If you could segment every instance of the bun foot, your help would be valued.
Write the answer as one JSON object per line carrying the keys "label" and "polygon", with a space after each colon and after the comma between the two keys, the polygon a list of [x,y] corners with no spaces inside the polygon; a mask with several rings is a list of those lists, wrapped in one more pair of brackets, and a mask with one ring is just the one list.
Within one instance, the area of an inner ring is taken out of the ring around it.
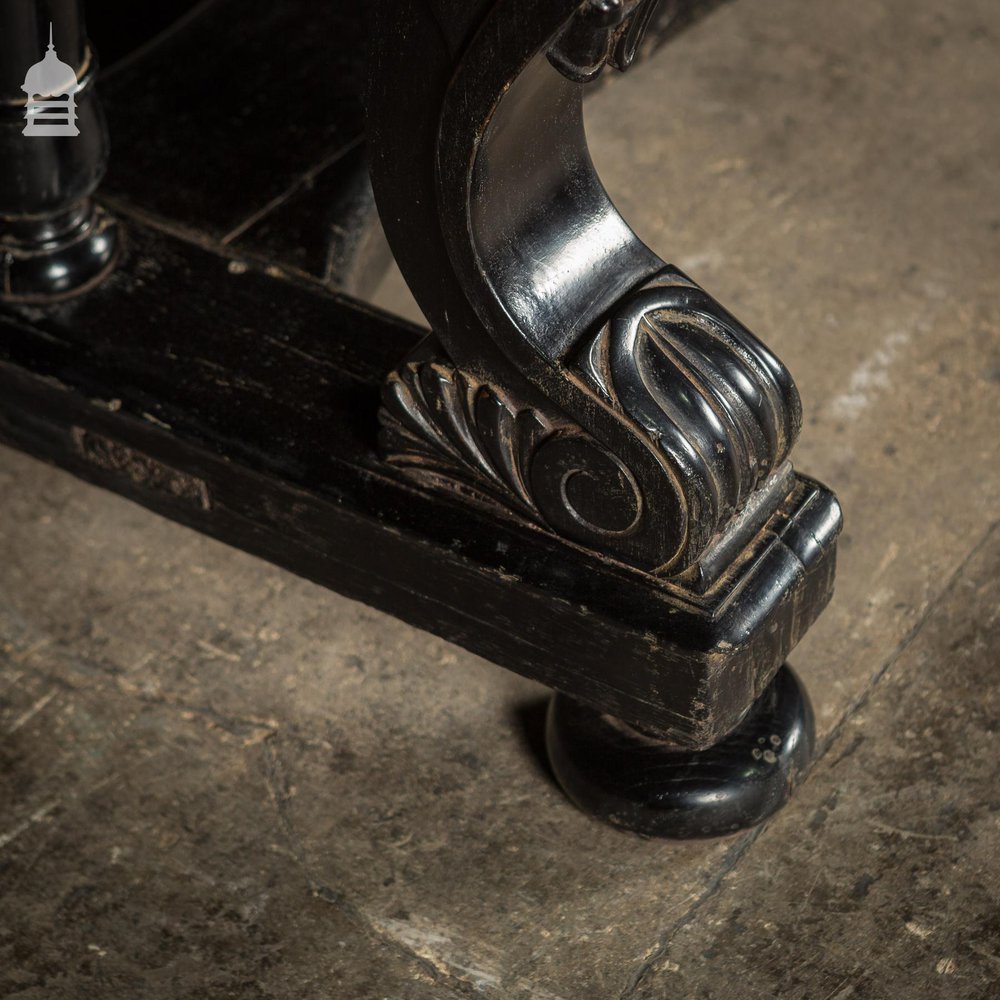
{"label": "bun foot", "polygon": [[581,809],[612,824],[647,836],[683,839],[717,837],[754,827],[785,804],[811,759],[814,742],[814,716],[805,690],[789,666],[783,666],[740,724],[728,737],[708,749],[694,752],[660,740],[558,692],[549,705],[546,739],[552,769],[569,798]]}
{"label": "bun foot", "polygon": [[117,222],[101,208],[86,200],[72,209],[56,216],[22,220],[7,220],[3,244],[0,248],[0,299],[17,302],[51,302],[86,291],[102,280],[114,266],[121,240]]}

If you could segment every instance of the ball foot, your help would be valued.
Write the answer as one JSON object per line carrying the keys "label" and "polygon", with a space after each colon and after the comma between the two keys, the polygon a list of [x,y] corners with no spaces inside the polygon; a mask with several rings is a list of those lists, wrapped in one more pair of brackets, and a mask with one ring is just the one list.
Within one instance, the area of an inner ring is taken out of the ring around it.
{"label": "ball foot", "polygon": [[647,836],[684,839],[722,836],[758,825],[783,805],[811,759],[814,741],[814,715],[803,687],[789,667],[783,666],[736,730],[717,744],[703,751],[689,751],[656,739],[558,692],[550,702],[546,737],[548,753],[555,776],[571,800],[585,811],[615,825]]}

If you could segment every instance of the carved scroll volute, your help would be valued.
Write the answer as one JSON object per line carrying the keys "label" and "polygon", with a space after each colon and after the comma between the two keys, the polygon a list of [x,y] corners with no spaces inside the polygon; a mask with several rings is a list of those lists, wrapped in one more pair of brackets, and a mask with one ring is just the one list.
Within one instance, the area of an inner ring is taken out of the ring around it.
{"label": "carved scroll volute", "polygon": [[[522,405],[515,397],[473,377],[441,357],[410,359],[389,376],[384,387],[380,440],[385,459],[429,487],[465,495],[474,500],[506,508],[548,526],[562,536],[635,565],[654,568],[660,563],[648,553],[680,550],[687,530],[686,506],[679,488],[662,510],[651,504],[632,468],[551,406],[540,410]],[[662,480],[670,472],[655,463],[659,500],[666,495]]]}
{"label": "carved scroll volute", "polygon": [[565,74],[566,40],[574,38],[573,18],[592,19],[595,6],[619,9],[605,44],[609,56],[622,39],[638,44],[627,18],[647,18],[650,4],[626,0],[575,2],[510,0],[492,5],[446,78],[436,142],[435,184],[441,236],[461,297],[452,295],[447,315],[437,300],[427,303],[443,352],[431,345],[388,379],[381,437],[386,458],[431,488],[458,483],[470,494],[541,522],[564,537],[641,568],[675,574],[690,566],[754,491],[785,459],[799,425],[798,397],[786,371],[767,349],[702,290],[641,243],[614,208],[594,170],[584,136],[579,75]]}
{"label": "carved scroll volute", "polygon": [[554,407],[538,410],[518,403],[515,397],[464,373],[442,356],[422,352],[391,375],[384,391],[382,444],[388,459],[431,487],[460,487],[474,498],[504,506],[543,523],[565,537],[646,569],[683,571],[783,463],[800,428],[799,395],[780,363],[751,333],[680,272],[671,268],[625,300],[593,336],[581,343],[573,370],[565,369],[565,378],[588,392],[633,432],[623,436],[617,454]]}
{"label": "carved scroll volute", "polygon": [[689,524],[687,544],[690,553],[700,553],[718,530],[730,520],[786,459],[801,425],[801,408],[798,394],[784,366],[756,337],[680,271],[669,267],[640,290],[629,295],[585,347],[580,367],[608,401],[635,422],[681,487],[682,502]]}

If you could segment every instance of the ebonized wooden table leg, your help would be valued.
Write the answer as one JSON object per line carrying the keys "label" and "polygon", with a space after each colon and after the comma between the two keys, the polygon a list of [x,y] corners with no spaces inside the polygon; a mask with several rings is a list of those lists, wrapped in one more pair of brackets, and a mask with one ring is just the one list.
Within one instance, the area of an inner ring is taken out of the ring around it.
{"label": "ebonized wooden table leg", "polygon": [[104,172],[108,149],[107,132],[93,86],[97,70],[96,56],[86,37],[81,0],[37,0],[33,3],[17,1],[0,5],[0,297],[9,301],[48,301],[83,291],[102,279],[112,267],[118,248],[118,231],[113,219],[90,199]]}
{"label": "ebonized wooden table leg", "polygon": [[[382,415],[382,455],[423,489],[535,525],[609,562],[643,573],[648,588],[670,590],[679,614],[662,627],[677,650],[647,695],[670,719],[653,725],[615,712],[584,689],[554,696],[547,739],[555,773],[572,799],[594,814],[645,834],[681,837],[718,835],[758,823],[783,803],[810,756],[813,726],[806,696],[782,661],[797,637],[788,632],[762,656],[753,646],[774,629],[766,617],[798,591],[810,622],[829,598],[832,573],[805,597],[792,565],[806,571],[831,556],[841,516],[834,496],[794,473],[787,457],[802,424],[799,396],[789,373],[768,348],[702,288],[643,244],[615,209],[598,178],[588,151],[582,115],[582,87],[610,65],[623,70],[634,60],[656,0],[509,0],[452,5],[443,0],[384,0],[377,4],[369,127],[374,190],[391,247],[434,332],[387,380]],[[781,538],[793,562],[763,570],[753,553],[764,537]],[[727,623],[727,591],[751,596],[751,621]],[[721,687],[739,689],[723,719],[715,699]],[[791,501],[803,487],[817,490],[805,504]]]}

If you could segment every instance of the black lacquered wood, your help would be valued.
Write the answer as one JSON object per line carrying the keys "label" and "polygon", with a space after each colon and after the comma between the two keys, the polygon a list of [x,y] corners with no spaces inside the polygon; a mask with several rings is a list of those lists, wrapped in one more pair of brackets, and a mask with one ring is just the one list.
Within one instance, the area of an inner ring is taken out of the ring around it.
{"label": "black lacquered wood", "polygon": [[552,698],[547,723],[547,746],[553,771],[569,797],[583,810],[612,824],[647,836],[686,839],[721,836],[758,825],[785,803],[809,764],[814,744],[814,716],[805,690],[787,665],[781,669],[736,729],[715,745],[699,752],[682,749],[647,735],[610,716],[560,693]]}
{"label": "black lacquered wood", "polygon": [[0,439],[166,514],[444,637],[510,668],[692,747],[707,747],[732,728],[827,602],[832,590],[839,511],[827,490],[801,478],[784,506],[711,589],[698,593],[596,555],[545,531],[451,497],[420,490],[380,460],[376,450],[376,415],[383,373],[420,338],[418,329],[304,283],[297,284],[131,222],[125,258],[107,282],[85,296],[43,309],[8,307],[0,322]]}
{"label": "black lacquered wood", "polygon": [[[118,248],[118,232],[112,217],[95,209],[90,199],[105,170],[108,153],[108,138],[101,106],[96,94],[97,57],[86,36],[81,0],[27,0],[0,6],[0,300],[45,301],[84,291],[104,277],[114,263]],[[50,37],[53,48],[50,54],[66,66],[67,93],[77,134],[25,134],[27,100],[57,95],[29,95],[22,90],[29,68],[45,59]]]}
{"label": "black lacquered wood", "polygon": [[231,246],[280,262],[283,267],[292,267],[316,278],[328,287],[363,298],[372,294],[391,263],[392,257],[377,215],[369,176],[364,144],[359,135],[356,144],[332,162],[306,174],[281,202],[262,215],[231,241]]}
{"label": "black lacquered wood", "polygon": [[[445,493],[472,487],[521,515],[592,551],[670,578],[698,572],[698,562],[762,496],[778,503],[770,482],[785,461],[800,426],[801,408],[792,377],[773,353],[708,293],[642,243],[608,197],[589,154],[582,115],[583,83],[607,60],[626,65],[652,10],[650,0],[476,3],[457,11],[442,0],[383,0],[376,4],[368,140],[374,190],[396,260],[433,329],[433,337],[419,354],[404,359],[386,386],[382,448],[385,458],[421,484]],[[401,110],[395,95],[411,88],[418,113]],[[419,55],[424,71],[413,81],[405,69]]]}
{"label": "black lacquered wood", "polygon": [[[368,78],[369,5],[292,0],[279,4],[238,0],[170,0],[153,8],[115,0],[90,5],[87,21],[106,68],[100,84],[115,153],[103,191],[117,200],[202,235],[231,244],[321,280],[330,287],[365,296],[375,287],[390,259],[368,182],[363,97]],[[648,35],[652,43],[670,36],[718,0],[661,0]],[[410,88],[398,104],[408,113],[420,113]],[[427,58],[420,58],[410,81],[428,72]],[[52,0],[65,6],[76,0]]]}
{"label": "black lacquered wood", "polygon": [[274,3],[269,0],[218,0],[200,6],[185,23],[138,59],[124,61],[102,80],[102,92],[115,151],[103,190],[137,207],[216,238],[234,238],[240,227],[286,195],[308,173],[351,147],[364,130],[364,113],[361,84],[367,63],[363,11],[355,4]]}
{"label": "black lacquered wood", "polygon": [[[585,148],[579,79],[599,71],[601,59],[626,66],[652,9],[651,0],[579,2],[399,0],[377,4],[366,147],[362,147],[359,81],[366,60],[357,8],[209,0],[108,78],[117,155],[107,199],[127,224],[126,254],[107,282],[75,300],[0,311],[0,439],[174,518],[420,626],[688,751],[707,752],[735,728],[831,596],[840,509],[830,491],[794,471],[786,458],[799,424],[798,393],[780,362],[718,302],[640,243],[605,194]],[[373,261],[367,157],[396,258],[434,329],[429,336],[321,286],[362,289],[362,264]],[[591,18],[606,7],[612,27],[593,36]]]}

